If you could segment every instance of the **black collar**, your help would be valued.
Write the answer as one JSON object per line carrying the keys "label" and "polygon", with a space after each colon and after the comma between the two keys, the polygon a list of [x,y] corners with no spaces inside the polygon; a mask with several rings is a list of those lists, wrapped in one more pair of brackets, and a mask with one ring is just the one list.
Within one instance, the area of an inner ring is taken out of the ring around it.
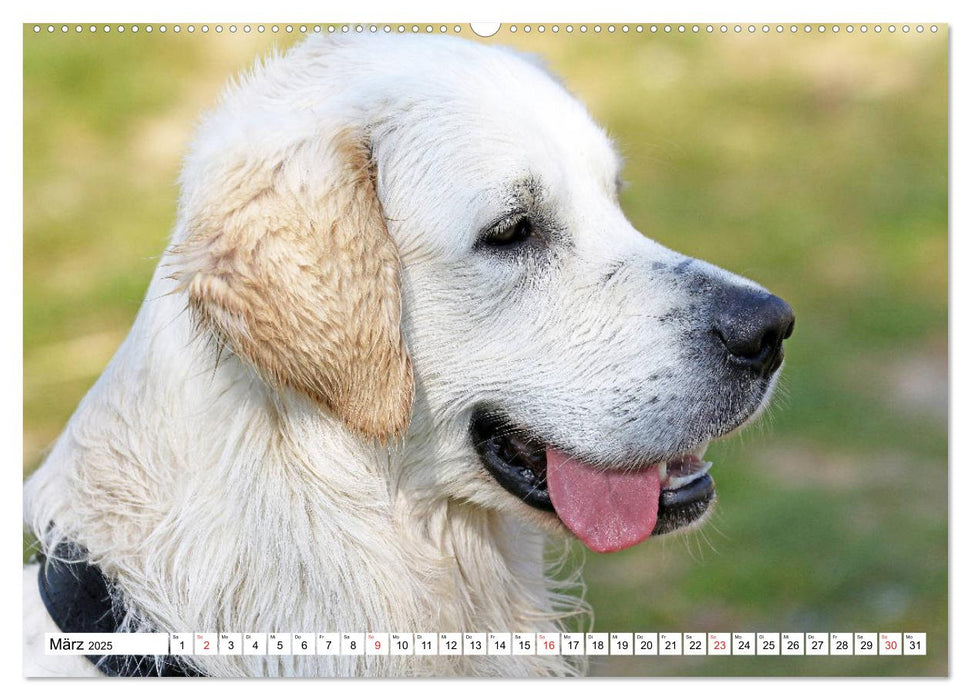
{"label": "black collar", "polygon": [[[75,544],[63,543],[56,548],[51,559],[39,556],[40,566],[38,580],[40,595],[52,619],[61,630],[67,633],[114,633],[120,631],[125,611],[113,605],[109,582],[99,568],[87,562],[87,551]],[[107,655],[86,657],[108,676],[147,677],[196,676],[202,675],[177,657]]]}

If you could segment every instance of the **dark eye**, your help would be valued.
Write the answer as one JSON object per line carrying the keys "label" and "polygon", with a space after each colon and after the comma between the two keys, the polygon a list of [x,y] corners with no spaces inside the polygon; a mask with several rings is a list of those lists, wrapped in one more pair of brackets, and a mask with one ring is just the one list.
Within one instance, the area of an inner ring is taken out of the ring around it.
{"label": "dark eye", "polygon": [[479,240],[479,245],[494,248],[506,248],[518,245],[533,237],[534,229],[532,222],[528,217],[523,216],[519,218],[505,221],[493,227]]}

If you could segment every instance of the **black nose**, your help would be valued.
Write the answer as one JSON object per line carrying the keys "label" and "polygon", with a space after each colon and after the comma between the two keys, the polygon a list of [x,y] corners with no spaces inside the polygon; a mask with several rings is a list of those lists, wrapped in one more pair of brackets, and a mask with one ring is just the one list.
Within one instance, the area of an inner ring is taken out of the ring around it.
{"label": "black nose", "polygon": [[726,349],[732,361],[765,375],[771,374],[780,367],[783,357],[783,341],[791,335],[794,327],[794,314],[790,306],[780,298],[765,292],[743,287],[734,287],[720,294],[715,311],[714,332]]}

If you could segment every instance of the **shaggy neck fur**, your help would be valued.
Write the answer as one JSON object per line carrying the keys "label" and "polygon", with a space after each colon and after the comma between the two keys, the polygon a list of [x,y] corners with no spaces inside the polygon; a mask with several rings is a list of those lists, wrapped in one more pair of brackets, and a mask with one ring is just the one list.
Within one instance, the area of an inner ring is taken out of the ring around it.
{"label": "shaggy neck fur", "polygon": [[[233,356],[217,359],[211,343],[194,331],[183,300],[159,273],[126,343],[79,407],[45,463],[25,486],[25,518],[46,554],[65,538],[82,544],[117,587],[131,630],[259,632],[335,632],[556,631],[562,619],[582,610],[580,600],[556,592],[544,565],[544,537],[509,517],[444,499],[432,500],[401,476],[410,440],[429,440],[430,427],[416,418],[405,441],[390,448],[363,441],[300,396],[267,391],[259,379]],[[193,658],[202,672],[213,675],[492,675],[517,676],[577,673],[572,656],[456,657],[220,656]]]}

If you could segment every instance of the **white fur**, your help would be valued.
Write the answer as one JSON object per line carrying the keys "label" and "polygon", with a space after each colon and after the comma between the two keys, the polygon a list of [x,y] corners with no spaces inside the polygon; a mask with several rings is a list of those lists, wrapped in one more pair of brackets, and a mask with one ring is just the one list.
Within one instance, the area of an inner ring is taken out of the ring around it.
{"label": "white fur", "polygon": [[[387,447],[361,437],[300,393],[271,387],[241,359],[224,353],[217,363],[212,339],[197,329],[165,255],[127,339],[78,408],[46,461],[25,486],[26,521],[47,553],[62,539],[81,543],[117,586],[130,614],[130,628],[175,631],[554,631],[565,617],[585,613],[583,602],[554,582],[546,547],[563,545],[561,524],[510,496],[481,467],[468,439],[471,407],[491,401],[557,444],[604,466],[695,446],[744,420],[763,399],[729,401],[721,424],[697,407],[711,392],[709,370],[687,364],[677,336],[692,322],[664,320],[689,305],[690,291],[669,270],[682,263],[709,279],[752,284],[665,249],[636,232],[619,209],[614,186],[621,163],[607,137],[573,98],[540,67],[512,52],[446,38],[352,37],[311,40],[254,68],[204,121],[182,172],[182,204],[172,243],[186,239],[186,213],[213,190],[213,163],[287,152],[294,145],[328,138],[325,125],[346,124],[368,133],[377,171],[377,191],[402,265],[403,333],[415,372],[415,394],[408,434]],[[564,675],[583,671],[582,663],[569,656],[451,657],[195,657],[200,670],[210,675]],[[477,235],[516,197],[539,197],[562,236],[547,260],[503,260],[472,249]],[[25,654],[41,653],[37,599],[26,603]],[[33,673],[53,669],[50,657],[29,662]],[[59,671],[79,673],[76,659]],[[575,571],[558,575],[577,585]]]}

